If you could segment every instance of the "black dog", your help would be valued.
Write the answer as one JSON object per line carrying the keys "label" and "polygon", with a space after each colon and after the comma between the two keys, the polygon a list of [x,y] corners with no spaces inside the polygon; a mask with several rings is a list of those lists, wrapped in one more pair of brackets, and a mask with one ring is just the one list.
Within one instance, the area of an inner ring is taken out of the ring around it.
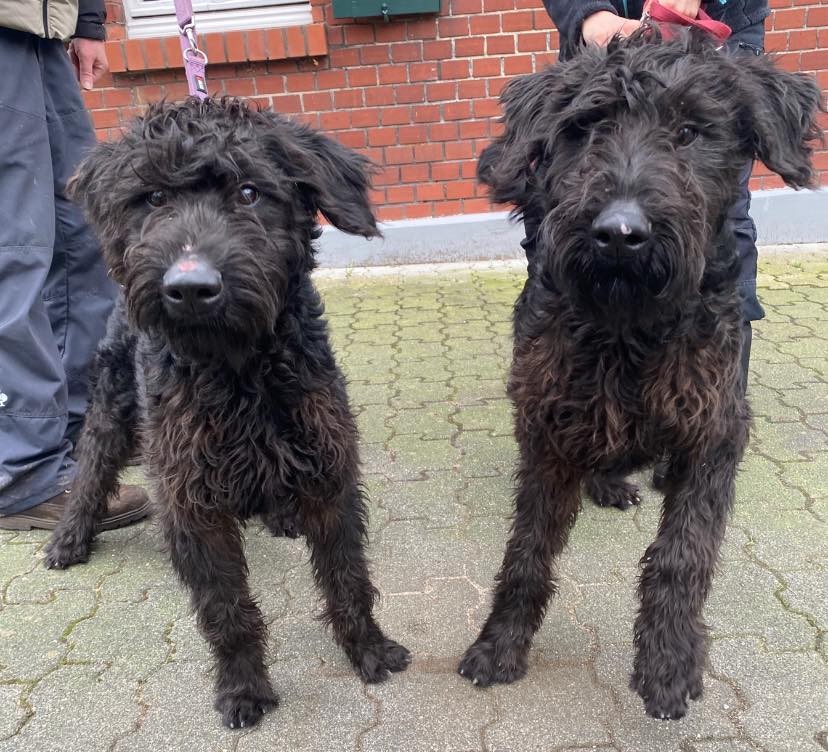
{"label": "black dog", "polygon": [[614,40],[607,49],[590,48],[571,61],[511,82],[503,94],[505,131],[482,156],[477,171],[497,202],[515,204],[519,213],[541,215],[537,252],[514,313],[514,354],[508,390],[515,407],[515,430],[520,452],[512,532],[496,582],[492,612],[458,670],[477,685],[514,681],[526,673],[529,647],[556,586],[553,565],[577,516],[581,480],[595,496],[636,493],[623,479],[628,472],[670,453],[659,535],[641,560],[640,607],[634,630],[637,651],[631,683],[654,718],[680,718],[702,691],[702,672],[706,655],[706,629],[701,615],[734,495],[735,473],[747,441],[750,417],[741,382],[742,325],[733,234],[726,218],[743,164],[756,156],[794,188],[813,183],[809,141],[818,137],[819,89],[809,77],[777,71],[769,59],[718,52],[708,41],[690,33],[661,44],[657,29],[646,28],[629,40]]}
{"label": "black dog", "polygon": [[99,231],[112,275],[124,288],[96,357],[91,405],[79,446],[79,479],[45,556],[48,567],[62,568],[88,559],[95,526],[117,484],[118,472],[132,454],[139,431],[155,491],[158,518],[175,570],[190,590],[199,625],[217,660],[216,706],[229,728],[249,726],[278,701],[265,671],[265,624],[249,589],[239,522],[260,514],[274,534],[306,535],[314,573],[325,600],[324,616],[363,681],[376,682],[408,666],[409,651],[385,637],[371,614],[375,596],[365,560],[366,506],[359,484],[357,429],[348,404],[344,380],[330,348],[321,300],[311,281],[318,211],[343,231],[368,237],[379,234],[368,201],[367,160],[301,125],[228,99],[154,105],[119,142],[100,146],[81,166],[72,187]]}

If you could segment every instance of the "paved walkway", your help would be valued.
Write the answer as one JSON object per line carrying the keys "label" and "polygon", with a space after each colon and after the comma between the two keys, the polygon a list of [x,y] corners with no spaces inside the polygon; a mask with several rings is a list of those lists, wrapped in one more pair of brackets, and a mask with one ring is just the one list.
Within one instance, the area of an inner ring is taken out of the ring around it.
{"label": "paved walkway", "polygon": [[45,571],[39,559],[46,535],[0,533],[0,752],[289,751],[363,752],[585,750],[659,752],[816,752],[828,749],[828,671],[826,667],[828,535],[828,255],[767,257],[760,280],[768,318],[757,326],[750,390],[756,416],[751,449],[739,479],[737,508],[707,611],[713,639],[705,696],[680,723],[646,719],[641,701],[626,688],[630,667],[636,562],[653,536],[659,513],[659,497],[645,485],[642,507],[625,513],[585,505],[562,563],[562,590],[535,641],[529,677],[514,685],[479,691],[453,673],[458,659],[486,613],[488,592],[505,544],[514,448],[503,384],[509,353],[510,308],[521,283],[521,272],[506,268],[387,278],[352,276],[322,280],[339,357],[347,370],[362,432],[366,476],[372,501],[371,554],[383,599],[380,622],[416,654],[411,670],[380,686],[363,687],[352,675],[344,657],[313,617],[317,605],[302,542],[271,538],[254,524],[246,535],[252,580],[270,624],[271,674],[283,705],[254,730],[225,731],[212,705],[208,655],[150,524],[103,534],[91,564],[64,572]]}

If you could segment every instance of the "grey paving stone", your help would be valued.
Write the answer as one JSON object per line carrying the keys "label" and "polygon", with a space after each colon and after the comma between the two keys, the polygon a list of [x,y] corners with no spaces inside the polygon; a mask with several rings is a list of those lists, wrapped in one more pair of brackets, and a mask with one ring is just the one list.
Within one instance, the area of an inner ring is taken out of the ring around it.
{"label": "grey paving stone", "polygon": [[428,527],[446,527],[459,524],[468,512],[467,508],[457,502],[456,498],[463,485],[463,479],[453,471],[431,471],[425,480],[389,482],[377,498],[388,513],[388,519],[393,521],[419,519],[425,520]]}
{"label": "grey paving stone", "polygon": [[484,736],[488,750],[492,752],[516,752],[545,751],[551,748],[572,745],[606,745],[612,741],[605,724],[606,711],[612,706],[612,698],[605,689],[596,687],[583,667],[558,665],[545,667],[534,666],[524,679],[507,686],[498,685],[489,691],[498,699],[499,720],[485,729]]}
{"label": "grey paving stone", "polygon": [[67,650],[67,646],[63,639],[64,634],[83,618],[93,613],[95,602],[94,593],[82,591],[78,592],[59,592],[49,604],[25,604],[4,608],[0,613],[0,680],[33,680],[56,667]]}
{"label": "grey paving stone", "polygon": [[432,752],[477,752],[482,750],[481,732],[494,718],[495,693],[479,690],[453,672],[436,674],[419,672],[412,669],[386,683],[368,688],[368,694],[380,703],[379,723],[364,734],[362,745],[363,752]]}
{"label": "grey paving stone", "polygon": [[815,752],[820,748],[815,740],[817,734],[825,730],[826,718],[825,710],[828,705],[828,666],[815,652],[774,654],[763,652],[755,639],[715,640],[711,650],[711,662],[715,673],[734,681],[745,695],[748,706],[739,716],[749,737],[764,748],[779,752]]}
{"label": "grey paving stone", "polygon": [[828,631],[828,598],[826,598],[826,584],[828,584],[828,561],[825,565],[815,566],[811,569],[805,570],[790,571],[782,573],[786,585],[779,595],[791,610],[804,614],[814,620],[819,628],[824,631]]}
{"label": "grey paving stone", "polygon": [[44,678],[32,691],[28,701],[34,713],[18,733],[0,744],[1,752],[66,752],[70,750],[82,750],[92,752],[108,752],[121,736],[129,733],[138,721],[140,709],[136,701],[138,684],[114,669],[104,670],[89,666],[69,666],[61,667]]}
{"label": "grey paving stone", "polygon": [[26,715],[22,703],[24,689],[23,685],[0,685],[0,743],[17,732]]}

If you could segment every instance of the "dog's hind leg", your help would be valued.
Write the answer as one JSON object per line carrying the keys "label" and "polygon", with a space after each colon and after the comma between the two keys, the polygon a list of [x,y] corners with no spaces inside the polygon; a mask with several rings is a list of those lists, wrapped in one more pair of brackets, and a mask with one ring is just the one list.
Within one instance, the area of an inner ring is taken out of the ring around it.
{"label": "dog's hind leg", "polygon": [[549,598],[557,591],[553,566],[555,559],[564,547],[579,508],[579,472],[561,464],[545,465],[524,459],[518,472],[519,485],[515,500],[515,511],[511,533],[501,568],[496,578],[493,608],[476,641],[466,652],[458,668],[459,673],[474,683],[483,686],[496,682],[512,682],[526,674],[531,640],[541,624]]}
{"label": "dog's hind leg", "polygon": [[266,648],[266,628],[260,611],[249,589],[241,534],[235,518],[215,512],[183,517],[165,504],[160,522],[175,570],[189,590],[200,630],[210,646],[215,660],[215,708],[220,711],[224,725],[230,728],[242,728],[255,725],[264,713],[278,704],[278,698],[271,686],[264,661]]}
{"label": "dog's hind leg", "polygon": [[707,651],[707,631],[702,619],[702,610],[712,579],[734,494],[736,466],[741,457],[744,441],[735,441],[708,454],[706,460],[692,463],[673,457],[673,467],[684,466],[676,473],[665,498],[662,519],[656,539],[650,546],[642,559],[639,592],[641,603],[635,626],[636,655],[630,685],[644,700],[646,712],[655,718],[679,719],[687,712],[687,699],[698,699],[702,693],[702,674]]}
{"label": "dog's hind leg", "polygon": [[628,481],[623,473],[611,473],[595,472],[587,475],[585,483],[586,490],[588,494],[598,506],[607,507],[615,507],[621,510],[625,510],[640,503],[639,487]]}
{"label": "dog's hind leg", "polygon": [[90,373],[90,404],[77,448],[77,474],[62,517],[45,551],[45,563],[48,568],[64,568],[88,560],[96,525],[107,509],[107,502],[117,491],[119,473],[132,455],[137,442],[138,407],[134,358],[135,338],[128,329],[120,302],[109,321],[107,335],[98,348]]}
{"label": "dog's hind leg", "polygon": [[367,512],[364,498],[354,482],[346,487],[339,499],[329,506],[311,502],[303,506],[303,528],[311,549],[311,560],[316,581],[324,596],[325,601],[324,620],[331,625],[335,639],[343,648],[356,671],[365,682],[373,683],[385,680],[391,672],[403,671],[410,663],[410,654],[408,650],[383,634],[372,613],[376,591],[370,580],[365,554]]}

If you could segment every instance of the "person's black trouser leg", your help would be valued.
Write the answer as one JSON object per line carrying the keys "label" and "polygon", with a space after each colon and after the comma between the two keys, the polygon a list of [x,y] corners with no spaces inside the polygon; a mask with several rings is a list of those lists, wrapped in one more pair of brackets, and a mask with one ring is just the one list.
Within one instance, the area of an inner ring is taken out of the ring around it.
{"label": "person's black trouser leg", "polygon": [[0,515],[15,514],[48,499],[70,484],[75,470],[69,454],[82,422],[86,401],[87,370],[113,304],[115,288],[107,278],[97,244],[77,208],[64,198],[64,184],[95,137],[64,47],[59,41],[39,39],[29,34],[0,28],[0,185]]}

